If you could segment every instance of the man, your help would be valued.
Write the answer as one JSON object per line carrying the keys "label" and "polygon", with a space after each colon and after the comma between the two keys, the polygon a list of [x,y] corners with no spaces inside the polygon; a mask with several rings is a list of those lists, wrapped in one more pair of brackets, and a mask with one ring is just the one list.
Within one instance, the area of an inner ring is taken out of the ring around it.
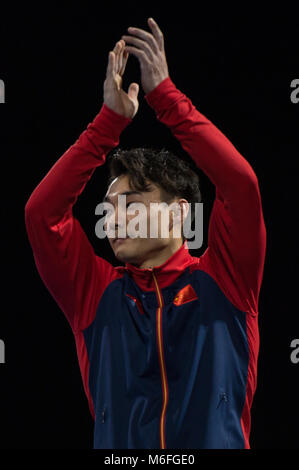
{"label": "man", "polygon": [[[176,88],[169,76],[162,32],[154,20],[148,18],[149,32],[136,28],[128,28],[129,35],[124,36],[110,53],[104,87],[104,103],[98,115],[76,141],[55,164],[34,191],[26,205],[26,225],[37,268],[45,284],[65,314],[74,333],[81,373],[91,412],[95,420],[94,448],[249,448],[250,410],[256,386],[257,364],[259,345],[258,320],[258,299],[262,280],[266,242],[266,233],[257,177],[249,164],[223,134],[193,106],[190,100]],[[170,155],[141,149],[123,152],[119,150],[113,155],[111,181],[104,199],[114,207],[115,219],[107,215],[106,226],[111,246],[116,256],[125,265],[115,267],[95,254],[77,219],[72,216],[72,207],[96,168],[104,164],[106,155],[118,145],[121,132],[130,124],[138,109],[138,84],[132,82],[127,93],[120,87],[129,52],[136,56],[140,64],[142,85],[148,103],[155,111],[158,119],[169,128],[198,167],[204,171],[216,187],[216,195],[209,223],[208,247],[200,258],[191,256],[185,239],[172,237],[175,221],[179,220],[173,213],[169,220],[169,237],[162,237],[160,229],[156,238],[118,238],[118,232],[132,220],[130,210],[116,225],[117,215],[124,215],[117,196],[127,195],[127,204],[141,202],[148,208],[151,202],[176,201],[183,215],[189,198],[200,199],[195,175],[183,163],[175,175]],[[154,168],[158,165],[159,171],[161,185]],[[177,180],[178,190],[170,181]]]}

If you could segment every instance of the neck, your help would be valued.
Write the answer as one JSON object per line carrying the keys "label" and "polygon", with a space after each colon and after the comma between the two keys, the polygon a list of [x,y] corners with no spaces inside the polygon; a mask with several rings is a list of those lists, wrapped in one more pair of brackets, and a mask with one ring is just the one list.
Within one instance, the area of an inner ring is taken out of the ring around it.
{"label": "neck", "polygon": [[159,251],[152,253],[150,253],[148,258],[138,266],[141,269],[150,268],[161,265],[181,247],[183,243],[183,239],[174,239],[173,242],[168,244],[164,247],[159,249]]}

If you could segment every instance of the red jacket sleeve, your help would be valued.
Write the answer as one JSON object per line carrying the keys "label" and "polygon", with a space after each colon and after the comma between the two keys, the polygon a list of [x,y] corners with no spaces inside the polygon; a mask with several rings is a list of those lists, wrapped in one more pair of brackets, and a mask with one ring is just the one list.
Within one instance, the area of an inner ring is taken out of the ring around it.
{"label": "red jacket sleeve", "polygon": [[211,273],[227,296],[238,308],[254,314],[258,312],[258,299],[262,279],[266,246],[266,233],[258,181],[255,173],[250,165],[218,128],[196,109],[189,99],[176,88],[169,76],[145,97],[149,104],[155,110],[158,119],[169,127],[173,134],[180,142],[183,148],[192,158],[196,164],[209,178],[216,187],[216,195],[209,223],[208,248],[201,257],[202,267]]}
{"label": "red jacket sleeve", "polygon": [[73,206],[97,167],[104,164],[107,153],[114,147],[118,146],[120,133],[132,121],[116,113],[103,104],[99,113],[77,140],[60,158],[54,165],[32,193],[25,207],[25,222],[28,236],[32,249],[37,268],[44,283],[66,316],[74,333],[87,327],[93,320],[100,297],[112,278],[114,269],[110,263],[96,255],[78,220],[73,215],[72,210]]}

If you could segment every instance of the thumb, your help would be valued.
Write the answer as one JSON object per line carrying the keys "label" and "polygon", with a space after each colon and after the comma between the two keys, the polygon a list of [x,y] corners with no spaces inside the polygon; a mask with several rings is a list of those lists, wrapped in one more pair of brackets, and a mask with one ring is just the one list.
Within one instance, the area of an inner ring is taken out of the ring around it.
{"label": "thumb", "polygon": [[131,83],[128,90],[128,96],[133,99],[136,100],[137,100],[137,98],[139,90],[139,86],[138,84],[134,82],[135,83]]}

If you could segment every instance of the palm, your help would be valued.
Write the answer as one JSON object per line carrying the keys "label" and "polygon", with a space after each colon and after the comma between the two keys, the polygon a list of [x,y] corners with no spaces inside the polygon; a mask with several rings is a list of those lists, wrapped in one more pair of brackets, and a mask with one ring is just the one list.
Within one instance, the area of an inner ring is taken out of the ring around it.
{"label": "palm", "polygon": [[129,94],[124,91],[122,87],[122,84],[123,80],[121,75],[120,74],[116,74],[115,79],[118,91],[119,91],[119,94],[120,100],[125,109],[128,107],[134,106],[138,105],[138,101],[136,97],[135,100],[133,97],[129,96]]}
{"label": "palm", "polygon": [[135,82],[131,84],[127,94],[122,88],[122,77],[124,73],[129,53],[124,48],[125,44],[124,41],[119,41],[116,45],[114,49],[109,55],[109,60],[106,79],[104,85],[105,103],[115,111],[127,117],[133,118],[137,112],[139,105],[137,97],[138,93],[138,86]]}

